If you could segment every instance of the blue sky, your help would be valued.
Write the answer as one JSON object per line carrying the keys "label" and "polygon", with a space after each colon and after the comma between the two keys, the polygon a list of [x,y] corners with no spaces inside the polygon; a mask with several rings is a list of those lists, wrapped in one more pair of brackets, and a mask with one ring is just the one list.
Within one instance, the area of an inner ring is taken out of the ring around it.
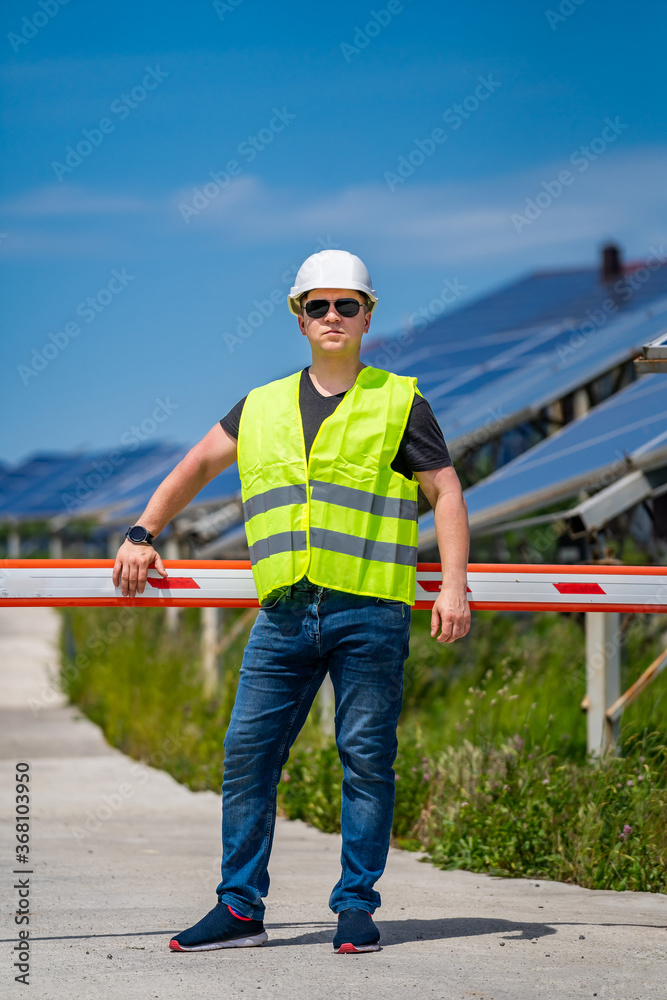
{"label": "blue sky", "polygon": [[[5,320],[0,390],[5,405],[0,459],[14,462],[35,451],[114,446],[164,401],[168,415],[155,435],[193,443],[249,389],[307,364],[310,356],[284,301],[295,269],[307,255],[327,245],[359,253],[369,266],[380,300],[370,331],[376,336],[393,335],[449,281],[458,283],[462,303],[534,268],[589,265],[610,236],[620,241],[628,258],[638,258],[667,240],[667,139],[663,65],[667,15],[663,5],[652,1],[632,10],[623,3],[598,0],[447,5],[406,0],[275,5],[254,0],[85,4],[79,0],[9,0],[2,12],[4,123],[0,243]],[[573,177],[529,225],[515,221],[546,184],[553,194],[563,169]]]}

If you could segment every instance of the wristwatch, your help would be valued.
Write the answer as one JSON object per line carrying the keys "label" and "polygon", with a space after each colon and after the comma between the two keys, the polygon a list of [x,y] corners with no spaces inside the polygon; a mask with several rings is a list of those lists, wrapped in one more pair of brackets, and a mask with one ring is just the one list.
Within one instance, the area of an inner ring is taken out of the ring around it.
{"label": "wristwatch", "polygon": [[126,532],[125,537],[135,544],[152,544],[154,537],[145,527],[138,525],[131,526]]}

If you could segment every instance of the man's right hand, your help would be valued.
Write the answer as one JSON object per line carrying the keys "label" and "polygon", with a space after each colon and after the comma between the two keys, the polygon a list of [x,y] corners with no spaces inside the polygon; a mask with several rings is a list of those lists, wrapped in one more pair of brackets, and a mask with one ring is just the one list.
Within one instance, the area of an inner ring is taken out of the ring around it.
{"label": "man's right hand", "polygon": [[168,575],[161,558],[152,545],[136,544],[126,539],[119,549],[113,571],[113,581],[114,587],[122,586],[122,597],[135,597],[137,593],[141,595],[144,591],[149,567],[153,566],[164,578]]}

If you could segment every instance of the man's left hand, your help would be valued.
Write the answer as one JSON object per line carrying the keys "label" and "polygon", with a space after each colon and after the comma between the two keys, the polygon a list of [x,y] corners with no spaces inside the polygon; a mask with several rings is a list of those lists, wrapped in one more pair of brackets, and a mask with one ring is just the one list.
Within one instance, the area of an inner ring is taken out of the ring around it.
{"label": "man's left hand", "polygon": [[[462,587],[443,587],[438,596],[432,608],[431,629],[431,637],[437,636],[437,642],[451,643],[466,635],[470,629],[471,617],[467,596],[465,583]],[[440,635],[436,634],[440,628]]]}

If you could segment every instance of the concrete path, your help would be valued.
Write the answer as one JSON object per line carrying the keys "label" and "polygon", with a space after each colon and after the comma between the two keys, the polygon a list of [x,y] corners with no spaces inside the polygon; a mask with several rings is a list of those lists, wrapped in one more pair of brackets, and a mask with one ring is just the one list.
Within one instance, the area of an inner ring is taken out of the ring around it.
{"label": "concrete path", "polygon": [[[212,792],[192,793],[155,768],[139,765],[107,745],[98,729],[56,695],[47,678],[57,668],[55,642],[59,620],[51,610],[0,609],[0,734],[4,923],[0,989],[1,1000],[27,995],[40,1000],[121,1000],[260,997],[269,998],[474,998],[481,1000],[565,1000],[598,996],[602,1000],[656,1000],[667,996],[667,896],[592,891],[553,882],[499,879],[462,872],[444,873],[406,853],[392,850],[382,884],[383,906],[379,913],[383,950],[367,956],[336,956],[331,949],[334,920],[326,905],[329,891],[338,876],[339,838],[316,831],[299,822],[279,821],[271,867],[272,887],[268,903],[268,944],[261,948],[192,954],[170,954],[169,936],[200,918],[215,902],[219,860],[220,798]],[[23,760],[30,763],[32,798],[30,874],[13,875],[14,763]],[[15,981],[17,880],[30,878],[30,991]]]}

